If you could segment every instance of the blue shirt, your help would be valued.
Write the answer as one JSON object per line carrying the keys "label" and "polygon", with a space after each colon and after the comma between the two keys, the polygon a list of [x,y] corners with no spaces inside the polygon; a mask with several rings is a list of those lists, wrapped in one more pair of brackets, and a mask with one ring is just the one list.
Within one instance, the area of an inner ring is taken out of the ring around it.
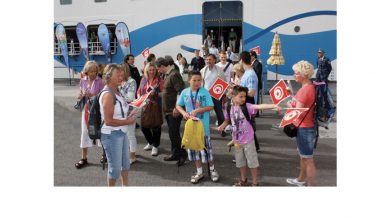
{"label": "blue shirt", "polygon": [[[209,106],[214,106],[212,99],[209,93],[205,88],[201,87],[198,93],[196,97],[196,91],[195,92],[191,91],[191,88],[187,88],[182,91],[176,105],[185,106],[185,108],[186,112],[190,113],[194,109],[192,101],[192,99],[195,101],[195,109],[201,108]],[[205,136],[209,136],[210,134],[209,124],[210,118],[210,113],[208,110],[207,112],[199,113],[195,116],[200,119],[201,119],[202,122],[204,127]],[[193,98],[191,99],[191,93]]]}
{"label": "blue shirt", "polygon": [[254,99],[255,99],[255,103],[257,103],[258,95],[258,79],[256,74],[254,70],[252,68],[250,69],[245,71],[244,75],[242,77],[240,86],[246,87],[250,90],[255,90],[255,94]]}

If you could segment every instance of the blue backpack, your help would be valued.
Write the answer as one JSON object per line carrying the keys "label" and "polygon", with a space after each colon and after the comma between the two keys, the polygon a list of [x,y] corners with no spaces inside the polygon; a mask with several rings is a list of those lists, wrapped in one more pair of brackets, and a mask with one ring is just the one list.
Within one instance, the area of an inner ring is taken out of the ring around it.
{"label": "blue backpack", "polygon": [[335,114],[336,110],[330,91],[327,84],[325,82],[321,82],[313,81],[313,83],[315,86],[316,93],[315,102],[316,104],[314,110],[314,118],[316,133],[316,137],[315,141],[314,148],[316,148],[319,136],[319,127],[323,127],[328,130],[328,126]]}
{"label": "blue backpack", "polygon": [[328,129],[328,126],[335,114],[336,110],[330,91],[326,83],[324,82],[318,82],[314,81],[313,83],[315,86],[316,91],[316,95],[315,118],[315,122],[316,122],[318,126],[325,127],[323,128]]}

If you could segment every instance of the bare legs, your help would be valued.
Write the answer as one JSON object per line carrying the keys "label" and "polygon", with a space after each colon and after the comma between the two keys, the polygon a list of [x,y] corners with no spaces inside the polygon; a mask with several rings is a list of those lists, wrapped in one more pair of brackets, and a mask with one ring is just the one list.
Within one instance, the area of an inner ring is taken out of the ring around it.
{"label": "bare legs", "polygon": [[307,181],[307,186],[313,186],[314,184],[316,173],[316,169],[315,165],[314,160],[313,158],[301,158],[300,163],[300,173],[298,177],[298,181],[303,182],[305,179],[306,177]]}

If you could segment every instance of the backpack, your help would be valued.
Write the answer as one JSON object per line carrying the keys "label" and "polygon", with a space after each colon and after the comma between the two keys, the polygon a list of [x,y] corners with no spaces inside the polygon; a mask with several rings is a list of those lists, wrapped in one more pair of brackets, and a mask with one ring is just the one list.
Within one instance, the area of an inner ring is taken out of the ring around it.
{"label": "backpack", "polygon": [[328,88],[328,86],[325,82],[321,82],[313,81],[313,83],[315,86],[315,97],[314,120],[316,132],[316,136],[315,139],[314,148],[316,148],[319,136],[319,127],[323,127],[328,130],[328,126],[336,112],[336,108],[332,99],[331,94]]}
{"label": "backpack", "polygon": [[320,126],[326,128],[324,129],[328,129],[328,126],[336,112],[336,108],[327,85],[325,82],[320,82],[312,81],[315,86],[316,93],[315,100],[316,104],[315,106],[314,113],[315,117],[314,120],[317,126]]}
{"label": "backpack", "polygon": [[[109,91],[114,97],[114,106],[115,106],[117,99],[115,93],[109,88],[105,89],[103,89],[100,93],[89,100],[88,109],[88,123],[87,125],[89,138],[92,139],[94,144],[96,144],[96,139],[100,139],[101,137],[101,128],[104,122],[102,121],[101,116],[99,99],[102,93],[106,91]],[[121,104],[122,115],[124,118],[124,115],[121,102],[118,102]]]}
{"label": "backpack", "polygon": [[[243,105],[241,105],[240,104],[241,110],[243,113],[247,121],[250,122],[251,125],[254,131],[256,131],[255,126],[255,124],[251,117],[249,115],[246,104],[245,102]],[[229,120],[230,125],[231,123],[231,117],[230,115],[232,103],[230,102],[228,102],[227,107],[227,111],[228,115],[227,113]]]}
{"label": "backpack", "polygon": [[204,138],[204,131],[203,124],[201,120],[195,120],[189,119],[185,124],[184,132],[181,144],[182,148],[186,149],[195,150],[199,151],[205,149]]}

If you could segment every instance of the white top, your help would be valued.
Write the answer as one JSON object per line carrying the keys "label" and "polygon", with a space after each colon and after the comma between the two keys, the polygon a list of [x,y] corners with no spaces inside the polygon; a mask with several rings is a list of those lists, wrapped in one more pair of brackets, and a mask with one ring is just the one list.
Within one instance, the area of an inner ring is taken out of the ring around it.
{"label": "white top", "polygon": [[[125,120],[127,116],[127,114],[129,107],[127,103],[122,96],[116,94],[116,103],[114,107],[114,111],[113,118],[116,119],[121,120]],[[111,134],[111,131],[120,129],[125,133],[126,133],[128,129],[128,125],[118,126],[116,127],[112,126],[108,126],[104,123],[101,129],[101,133],[107,134]],[[110,93],[109,91],[105,91],[103,92],[102,92],[99,98],[100,109],[102,120],[103,122],[104,120],[104,111],[102,101],[103,95],[106,93]],[[124,117],[122,117],[121,108],[119,102],[123,103],[122,104],[122,108],[124,113]]]}
{"label": "white top", "polygon": [[[224,73],[224,78],[225,82],[229,83],[230,82],[231,74],[231,73],[233,69],[233,65],[231,62],[230,65],[229,66]],[[223,64],[220,62],[216,64],[219,68],[220,67],[221,70],[222,68],[222,72],[224,70],[225,68],[227,64],[228,66],[229,62],[227,62],[224,64]]]}
{"label": "white top", "polygon": [[208,67],[205,71],[204,84],[204,88],[208,90],[210,89],[212,85],[216,80],[218,76],[218,72],[217,67],[215,64],[214,67],[210,70]]}
{"label": "white top", "polygon": [[219,56],[219,52],[217,48],[216,47],[212,48],[214,47],[210,47],[209,49],[209,53],[212,54],[214,54],[217,58],[217,60]]}

